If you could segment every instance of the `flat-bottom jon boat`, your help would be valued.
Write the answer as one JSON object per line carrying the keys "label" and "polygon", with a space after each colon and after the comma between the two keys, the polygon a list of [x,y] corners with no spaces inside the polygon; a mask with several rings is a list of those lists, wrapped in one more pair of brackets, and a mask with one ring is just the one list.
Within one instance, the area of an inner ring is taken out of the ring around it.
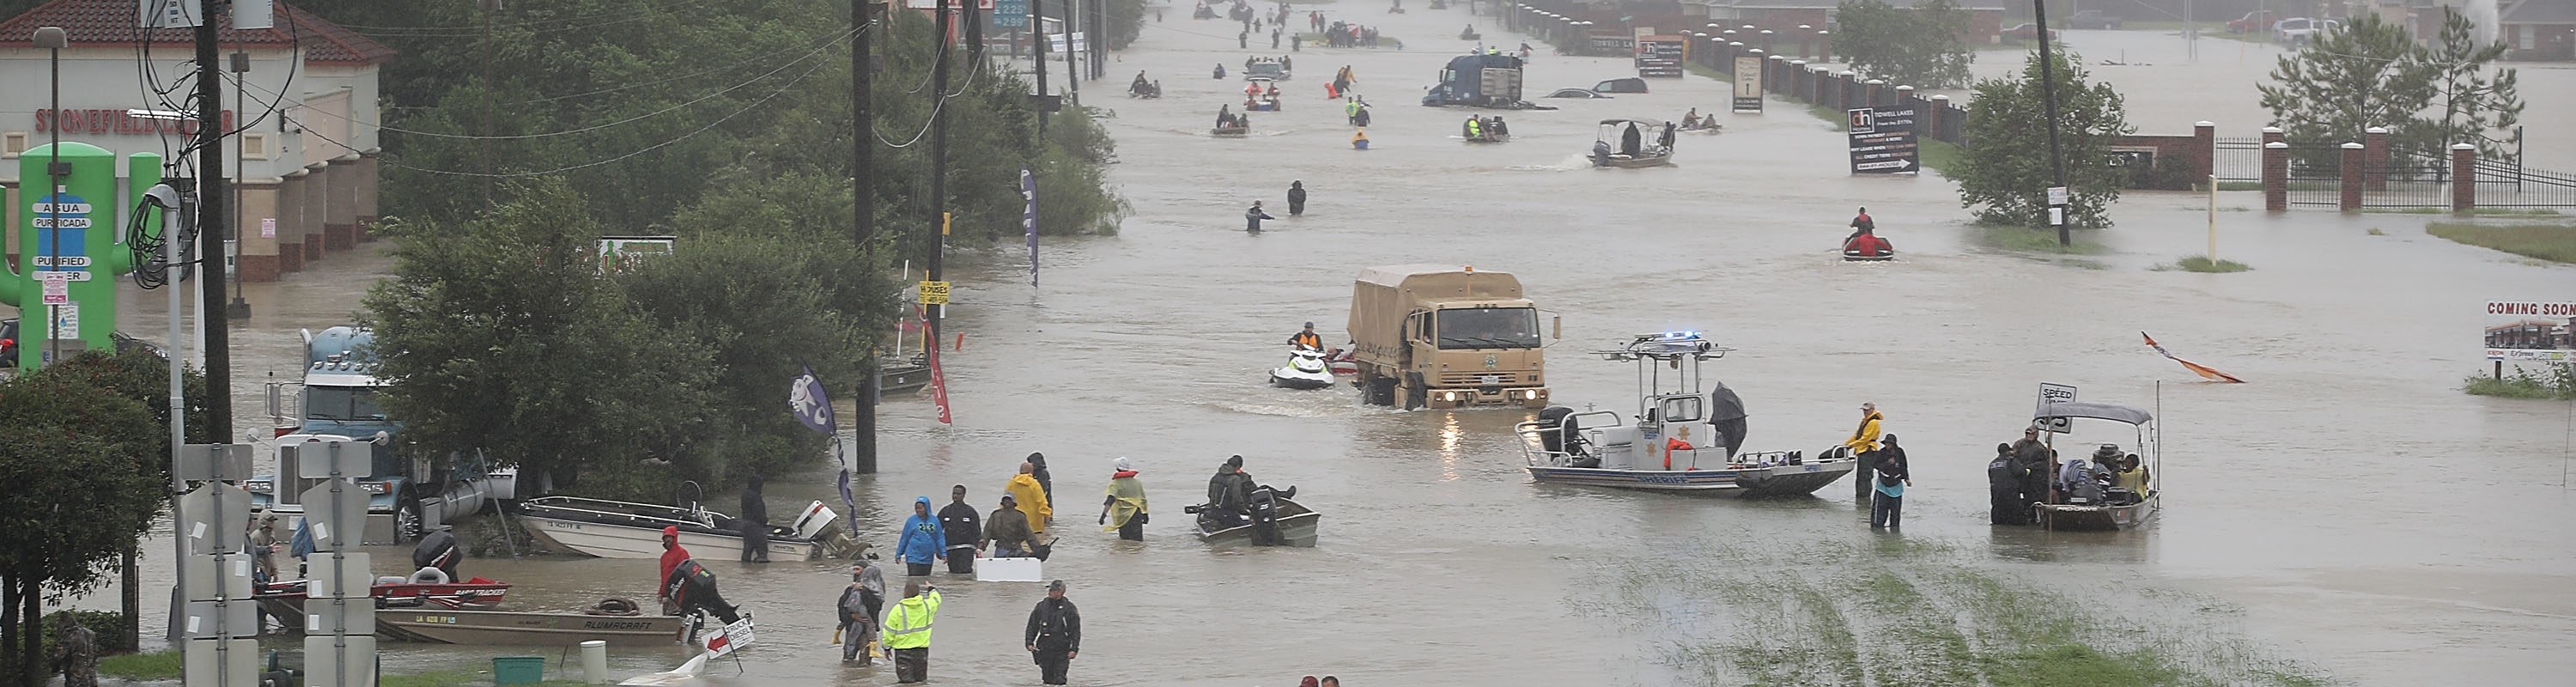
{"label": "flat-bottom jon boat", "polygon": [[1216,127],[1211,129],[1211,135],[1219,137],[1244,137],[1248,135],[1249,130],[1248,126],[1237,126],[1235,127]]}
{"label": "flat-bottom jon boat", "polygon": [[[378,610],[415,609],[446,610],[490,610],[501,604],[511,584],[478,577],[455,583],[416,582],[403,577],[383,577],[370,589]],[[291,630],[301,630],[308,582],[303,580],[264,584],[254,592],[254,598],[265,612],[287,622]]]}
{"label": "flat-bottom jon boat", "polygon": [[412,610],[376,613],[377,634],[398,641],[478,645],[567,646],[594,640],[628,646],[679,643],[686,626],[686,616],[592,614],[588,613]]}
{"label": "flat-bottom jon boat", "polygon": [[[655,559],[661,555],[660,537],[664,527],[678,527],[680,543],[700,555],[728,555],[741,549],[744,541],[733,517],[706,509],[560,496],[527,499],[520,507],[523,527],[549,549],[604,558]],[[838,515],[818,501],[811,501],[794,520],[791,527],[771,526],[767,547],[772,559],[810,560],[820,556],[841,556],[855,548],[840,526]]]}
{"label": "flat-bottom jon boat", "polygon": [[[2106,487],[2086,491],[2099,493],[2097,499],[2070,499],[2090,502],[2042,503],[2035,506],[2037,523],[2045,529],[2057,531],[2112,531],[2133,529],[2149,523],[2158,512],[2161,489],[2153,480],[2160,472],[2160,432],[2151,413],[2145,410],[2113,404],[2067,402],[2044,405],[2035,413],[2034,424],[2081,419],[2101,420],[2130,425],[2135,434],[2136,455],[2143,470],[2141,496],[2124,489]],[[2104,444],[2104,451],[2118,450],[2118,443]]]}
{"label": "flat-bottom jon boat", "polygon": [[[1283,546],[1300,547],[1313,547],[1317,544],[1320,514],[1288,498],[1273,496],[1277,506],[1276,527]],[[1248,521],[1243,524],[1231,526],[1220,526],[1202,513],[1196,520],[1199,538],[1204,542],[1215,544],[1250,545],[1256,543],[1256,525]],[[1199,506],[1192,506],[1190,512],[1199,513]]]}

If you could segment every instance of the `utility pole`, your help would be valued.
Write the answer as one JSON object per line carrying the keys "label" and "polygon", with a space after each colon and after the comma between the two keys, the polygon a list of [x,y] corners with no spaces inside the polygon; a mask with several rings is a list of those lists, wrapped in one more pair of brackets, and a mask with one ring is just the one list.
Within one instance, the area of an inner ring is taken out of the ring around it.
{"label": "utility pole", "polygon": [[[2055,198],[2058,189],[2066,189],[2067,185],[2059,134],[2059,121],[2053,72],[2053,59],[2050,47],[2053,31],[2046,19],[2045,8],[2046,0],[2034,0],[2034,23],[2038,31],[2039,51],[2044,100],[2044,115],[2047,119],[2048,155],[2055,185],[2050,191],[2049,219],[2055,224],[2061,245],[2071,245],[2071,237],[2065,204]],[[2071,197],[2071,189],[2065,192]]]}
{"label": "utility pole", "polygon": [[[872,153],[875,134],[871,104],[873,67],[871,37],[875,0],[850,0],[853,39],[851,51],[853,126],[852,172],[854,209],[853,241],[863,259],[872,255],[873,189]],[[879,393],[879,364],[872,349],[863,362],[853,420],[852,473],[873,475],[877,470],[876,418],[875,407]]]}
{"label": "utility pole", "polygon": [[[929,183],[929,204],[933,211],[934,233],[932,237],[932,249],[927,262],[926,281],[942,282],[942,257],[945,239],[949,229],[949,218],[946,210],[945,179],[947,168],[947,120],[941,108],[934,104],[931,126],[931,143],[932,171]],[[938,48],[934,51],[935,61],[933,67],[934,97],[940,100],[948,98],[949,60],[947,56],[952,27],[948,0],[938,0],[936,14],[936,37]],[[939,326],[945,305],[925,304],[925,339],[931,356],[936,357],[935,348],[940,343]]]}
{"label": "utility pole", "polygon": [[983,17],[979,13],[981,0],[960,0],[967,44],[968,66],[971,74],[984,68],[982,30]]}
{"label": "utility pole", "polygon": [[1104,35],[1085,42],[1090,51],[1091,60],[1087,74],[1090,80],[1099,80],[1105,75],[1106,47],[1106,29],[1109,25],[1106,13],[1107,1],[1095,0],[1090,6],[1094,13],[1094,21],[1090,22],[1096,32]]}
{"label": "utility pole", "polygon": [[229,17],[229,0],[204,0],[198,25],[194,28],[196,80],[199,109],[196,136],[199,156],[198,227],[202,241],[199,252],[206,286],[198,315],[206,333],[203,353],[208,394],[209,432],[218,444],[227,441],[232,428],[227,303],[226,241],[230,234],[229,195],[225,170],[221,85],[217,23]]}
{"label": "utility pole", "polygon": [[1077,44],[1081,12],[1081,0],[1067,0],[1068,4],[1065,21],[1068,44],[1066,51],[1066,63],[1067,93],[1069,101],[1075,106],[1080,106],[1079,96],[1080,72],[1075,56],[1080,52]]}
{"label": "utility pole", "polygon": [[1029,0],[1030,25],[1035,32],[1034,49],[1034,62],[1037,81],[1036,86],[1039,105],[1036,109],[1037,126],[1040,140],[1044,141],[1048,109],[1044,106],[1048,93],[1046,62],[1046,53],[1050,39],[1044,30],[1042,6],[1044,0]]}

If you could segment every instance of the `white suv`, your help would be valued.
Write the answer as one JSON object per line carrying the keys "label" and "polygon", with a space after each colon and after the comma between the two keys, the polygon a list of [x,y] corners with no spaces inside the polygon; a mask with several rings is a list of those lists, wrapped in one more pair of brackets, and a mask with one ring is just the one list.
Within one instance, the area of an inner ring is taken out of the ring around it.
{"label": "white suv", "polygon": [[2329,19],[2289,18],[2280,20],[2274,27],[2276,38],[2283,43],[2298,45],[2314,41],[2320,35],[2343,27],[2341,20]]}

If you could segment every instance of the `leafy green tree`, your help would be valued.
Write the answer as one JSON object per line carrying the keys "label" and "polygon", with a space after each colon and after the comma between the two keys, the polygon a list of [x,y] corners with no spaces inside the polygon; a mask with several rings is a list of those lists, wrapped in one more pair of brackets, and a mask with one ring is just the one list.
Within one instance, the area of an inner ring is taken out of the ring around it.
{"label": "leafy green tree", "polygon": [[504,190],[511,198],[480,218],[456,223],[394,223],[387,226],[398,241],[392,278],[378,283],[364,299],[366,323],[374,329],[380,376],[391,384],[380,402],[405,425],[406,439],[435,455],[483,450],[496,462],[554,475],[558,483],[571,483],[584,468],[612,468],[646,458],[667,459],[705,424],[703,391],[712,374],[710,351],[655,323],[626,300],[613,282],[597,274],[594,240],[607,232],[593,220],[586,204],[560,179],[514,184]]}
{"label": "leafy green tree", "polygon": [[2438,41],[2424,49],[2420,58],[2432,71],[2433,102],[2440,114],[2439,119],[2420,118],[2421,128],[2409,142],[2425,152],[2437,154],[2455,143],[2471,143],[2482,158],[2508,159],[2517,154],[2522,134],[2517,125],[2524,106],[2517,93],[2518,71],[2503,67],[2490,74],[2484,72],[2485,66],[2502,58],[2509,48],[2501,41],[2480,45],[2474,41],[2474,22],[2445,6],[2445,22]]}
{"label": "leafy green tree", "polygon": [[1888,81],[1892,85],[1912,85],[1921,88],[1956,88],[1969,82],[1968,67],[1974,57],[1961,38],[1970,30],[1971,16],[1953,0],[1926,0],[1909,7],[1895,7],[1882,0],[1843,0],[1838,9],[1839,31],[1833,41],[1859,73]]}
{"label": "leafy green tree", "polygon": [[[2396,140],[2426,140],[2414,128],[2418,113],[2432,105],[2434,69],[2421,58],[2421,50],[2400,25],[2384,22],[2375,14],[2362,14],[2340,30],[2325,33],[2296,52],[2278,57],[2271,84],[2260,84],[2261,105],[2272,112],[2272,125],[2283,129],[2284,138],[2300,149],[2326,150],[2345,142],[2361,142],[2368,127],[2387,127]],[[2332,164],[2328,161],[2303,159],[2302,164]]]}
{"label": "leafy green tree", "polygon": [[[2019,77],[1982,80],[1976,84],[1966,128],[1969,141],[1958,180],[1962,205],[1973,209],[1981,223],[2035,227],[2048,226],[2046,189],[2055,185],[2048,150],[2040,58],[2033,52]],[[2115,163],[2112,143],[2135,130],[2124,118],[2124,100],[2108,83],[2091,83],[2078,58],[2062,52],[2054,55],[2059,132],[2070,199],[2067,222],[2073,228],[2102,228],[2112,224],[2105,211],[2118,198],[2125,173]]]}
{"label": "leafy green tree", "polygon": [[[167,400],[169,361],[153,350],[130,348],[107,353],[99,352],[79,356],[47,368],[48,372],[80,377],[89,384],[140,404],[151,413],[158,429],[152,433],[157,443],[144,454],[136,456],[137,463],[164,482],[167,478],[169,404]],[[120,556],[121,610],[114,621],[123,629],[101,633],[102,639],[113,637],[124,643],[101,646],[106,650],[129,651],[137,648],[132,642],[139,636],[142,611],[140,595],[141,583],[136,549],[130,548]],[[186,369],[182,375],[186,441],[190,443],[213,443],[219,439],[211,429],[205,377],[199,370]]]}
{"label": "leafy green tree", "polygon": [[[46,664],[40,643],[43,601],[86,592],[105,582],[160,512],[167,494],[167,428],[146,405],[98,384],[89,373],[66,364],[0,382],[0,428],[7,428],[8,439],[0,442],[0,471],[12,476],[12,488],[0,491],[0,644],[9,660],[8,675],[35,685]],[[108,357],[107,353],[90,353],[83,358]]]}

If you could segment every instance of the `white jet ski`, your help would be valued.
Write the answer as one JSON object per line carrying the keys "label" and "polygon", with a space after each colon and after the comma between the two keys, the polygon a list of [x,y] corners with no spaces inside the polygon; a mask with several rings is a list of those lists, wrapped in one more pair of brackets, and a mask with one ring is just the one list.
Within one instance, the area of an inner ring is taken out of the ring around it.
{"label": "white jet ski", "polygon": [[1274,369],[1269,380],[1275,386],[1297,389],[1320,389],[1330,387],[1333,383],[1333,377],[1322,352],[1311,348],[1300,347],[1293,351],[1287,365]]}

